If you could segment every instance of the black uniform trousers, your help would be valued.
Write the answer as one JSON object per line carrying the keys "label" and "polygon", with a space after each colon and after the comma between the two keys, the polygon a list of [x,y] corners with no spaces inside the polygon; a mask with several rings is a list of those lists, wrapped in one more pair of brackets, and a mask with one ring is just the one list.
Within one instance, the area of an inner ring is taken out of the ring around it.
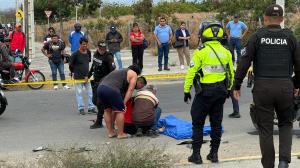
{"label": "black uniform trousers", "polygon": [[102,123],[102,121],[104,113],[104,107],[101,103],[99,99],[98,101],[97,93],[97,89],[99,84],[100,84],[100,80],[93,80],[91,83],[93,95],[92,100],[93,102],[96,106],[98,111],[97,115],[97,119],[96,122],[98,123]]}
{"label": "black uniform trousers", "polygon": [[292,111],[291,109],[293,105],[293,91],[294,87],[291,80],[279,80],[271,79],[269,80],[256,80],[254,84],[253,93],[253,98],[255,106],[255,118],[257,121],[259,131],[259,135],[260,145],[262,155],[262,159],[261,161],[264,168],[274,168],[275,154],[273,139],[274,113],[275,109],[278,118],[279,136],[279,161],[284,161],[291,162],[292,129],[293,125],[292,120]]}
{"label": "black uniform trousers", "polygon": [[191,109],[193,135],[192,136],[193,142],[192,146],[194,152],[199,152],[203,142],[203,129],[207,115],[209,115],[210,122],[212,130],[210,135],[211,139],[211,146],[213,150],[217,151],[219,147],[222,133],[221,126],[223,118],[223,106],[225,102],[227,93],[226,88],[224,82],[220,82],[215,84],[201,84],[203,90],[195,96]]}

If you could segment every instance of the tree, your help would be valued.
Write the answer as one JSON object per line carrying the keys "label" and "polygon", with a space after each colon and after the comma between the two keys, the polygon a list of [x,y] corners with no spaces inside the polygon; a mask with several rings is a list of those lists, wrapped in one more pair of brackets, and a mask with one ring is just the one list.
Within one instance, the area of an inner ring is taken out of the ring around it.
{"label": "tree", "polygon": [[153,14],[152,10],[153,6],[152,4],[152,0],[142,0],[137,3],[133,5],[134,15],[138,17],[143,18],[147,24],[151,25],[152,23]]}
{"label": "tree", "polygon": [[35,12],[35,19],[39,22],[44,22],[46,21],[45,17],[44,10],[51,10],[52,12],[52,19],[54,15],[60,18],[65,18],[67,19],[72,17],[71,12],[75,10],[74,6],[77,5],[81,5],[81,13],[84,17],[89,16],[94,14],[96,10],[100,7],[102,1],[96,0],[35,0],[35,4],[34,8]]}

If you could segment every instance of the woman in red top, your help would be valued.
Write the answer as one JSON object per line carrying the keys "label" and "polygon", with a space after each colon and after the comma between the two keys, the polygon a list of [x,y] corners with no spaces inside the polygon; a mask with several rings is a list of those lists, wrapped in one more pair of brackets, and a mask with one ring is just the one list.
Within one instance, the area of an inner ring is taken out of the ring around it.
{"label": "woman in red top", "polygon": [[132,64],[134,64],[138,65],[141,70],[143,69],[143,62],[144,46],[143,42],[145,38],[143,34],[140,30],[140,29],[137,23],[134,23],[133,26],[132,31],[130,33],[130,38],[132,51],[132,55],[133,59],[132,60]]}

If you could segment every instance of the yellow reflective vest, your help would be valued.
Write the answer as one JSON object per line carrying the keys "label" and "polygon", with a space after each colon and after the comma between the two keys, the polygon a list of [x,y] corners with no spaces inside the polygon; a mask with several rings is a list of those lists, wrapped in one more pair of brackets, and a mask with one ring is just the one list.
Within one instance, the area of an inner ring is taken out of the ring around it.
{"label": "yellow reflective vest", "polygon": [[[200,83],[211,84],[218,82],[224,81],[226,77],[226,72],[228,77],[229,82],[229,86],[227,86],[227,89],[230,90],[233,84],[234,76],[234,72],[232,58],[230,51],[223,47],[219,41],[209,41],[204,43],[204,46],[194,51],[192,61],[190,67],[187,72],[185,79],[184,88],[184,92],[186,93],[190,92],[193,82],[195,75],[201,71]],[[210,45],[215,51],[220,59],[222,63],[225,67],[225,71],[213,50],[207,45]]]}

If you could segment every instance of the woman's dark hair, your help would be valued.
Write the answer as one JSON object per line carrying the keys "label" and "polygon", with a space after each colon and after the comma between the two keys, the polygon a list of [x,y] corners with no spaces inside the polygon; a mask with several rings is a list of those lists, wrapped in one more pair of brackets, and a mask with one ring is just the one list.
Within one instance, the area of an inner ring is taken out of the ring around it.
{"label": "woman's dark hair", "polygon": [[55,34],[55,30],[54,27],[50,27],[49,26],[48,31],[52,30]]}
{"label": "woman's dark hair", "polygon": [[[132,30],[131,30],[133,33],[133,28],[140,25],[137,24],[139,23],[134,22],[136,23],[133,23]],[[140,33],[140,28],[138,30]]]}
{"label": "woman's dark hair", "polygon": [[138,74],[136,75],[140,75],[141,74],[141,70],[137,65],[133,64],[132,66],[131,64],[128,68],[128,69],[132,70]]}
{"label": "woman's dark hair", "polygon": [[182,21],[180,25],[186,24],[186,23]]}
{"label": "woman's dark hair", "polygon": [[88,43],[88,39],[84,37],[80,38],[80,42],[79,40],[80,44],[82,44],[84,42]]}

